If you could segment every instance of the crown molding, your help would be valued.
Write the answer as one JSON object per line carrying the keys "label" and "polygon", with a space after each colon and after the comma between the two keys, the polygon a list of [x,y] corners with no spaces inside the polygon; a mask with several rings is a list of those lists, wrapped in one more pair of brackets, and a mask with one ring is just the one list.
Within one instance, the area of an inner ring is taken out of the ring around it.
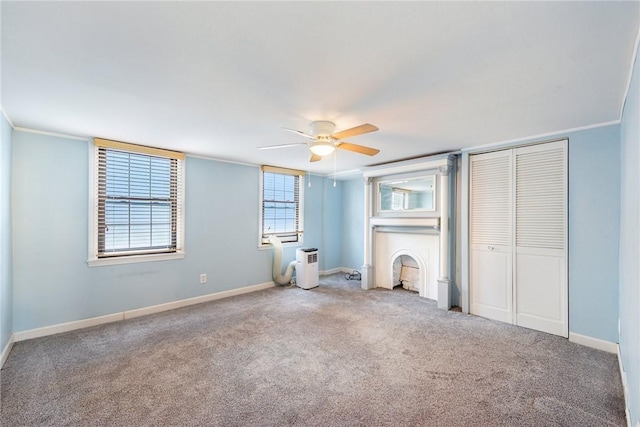
{"label": "crown molding", "polygon": [[478,151],[485,151],[488,149],[493,149],[505,146],[509,146],[514,144],[528,142],[535,142],[535,141],[549,138],[560,139],[566,139],[566,134],[576,132],[593,129],[615,125],[618,125],[622,122],[619,119],[611,121],[605,122],[579,127],[549,132],[541,134],[497,142],[490,143],[466,148],[460,150],[461,152],[472,153]]}
{"label": "crown molding", "polygon": [[92,137],[85,137],[74,135],[64,134],[46,131],[37,130],[28,128],[20,127],[14,127],[14,130],[23,132],[43,135],[63,138],[76,140],[83,141],[89,141],[93,139]]}
{"label": "crown molding", "polygon": [[7,121],[13,130],[15,127],[13,123],[6,113],[3,107],[0,104],[0,110],[2,114]]}
{"label": "crown molding", "polygon": [[621,121],[626,103],[630,89],[634,69],[637,58],[640,41],[640,28],[639,26],[634,46],[632,53],[631,61],[627,79],[627,84],[620,111],[620,121]]}

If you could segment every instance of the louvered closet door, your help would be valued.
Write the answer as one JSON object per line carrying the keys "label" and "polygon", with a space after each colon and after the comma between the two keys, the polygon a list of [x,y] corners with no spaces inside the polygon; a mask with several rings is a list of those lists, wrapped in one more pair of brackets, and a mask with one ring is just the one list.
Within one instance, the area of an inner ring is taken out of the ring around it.
{"label": "louvered closet door", "polygon": [[512,207],[513,194],[512,177],[512,150],[470,156],[471,192],[470,205],[470,313],[505,322],[512,323],[512,300],[513,236]]}
{"label": "louvered closet door", "polygon": [[516,324],[526,327],[562,336],[568,337],[568,296],[566,267],[567,253],[567,140],[515,149],[515,176],[516,186],[515,221],[516,225],[515,286],[514,291]]}

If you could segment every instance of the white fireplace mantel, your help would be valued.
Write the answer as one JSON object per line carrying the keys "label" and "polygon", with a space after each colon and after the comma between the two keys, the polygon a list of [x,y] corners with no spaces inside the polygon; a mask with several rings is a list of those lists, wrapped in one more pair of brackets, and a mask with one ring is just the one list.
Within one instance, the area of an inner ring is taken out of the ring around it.
{"label": "white fireplace mantel", "polygon": [[410,218],[404,217],[400,218],[388,217],[370,217],[370,224],[372,227],[387,226],[416,227],[431,227],[435,229],[439,229],[440,225],[440,218]]}
{"label": "white fireplace mantel", "polygon": [[[365,190],[364,195],[364,264],[362,268],[362,289],[371,289],[376,287],[374,272],[376,267],[374,259],[375,247],[375,233],[387,226],[395,229],[425,227],[438,231],[439,237],[439,252],[438,291],[437,299],[439,308],[446,309],[450,308],[450,291],[451,281],[449,277],[451,258],[449,247],[450,234],[449,219],[449,177],[451,173],[453,162],[453,154],[443,155],[394,163],[365,169],[363,173]],[[435,217],[374,217],[375,207],[373,206],[375,198],[373,193],[375,189],[372,183],[375,178],[421,171],[436,171],[440,175],[439,184],[439,215]]]}

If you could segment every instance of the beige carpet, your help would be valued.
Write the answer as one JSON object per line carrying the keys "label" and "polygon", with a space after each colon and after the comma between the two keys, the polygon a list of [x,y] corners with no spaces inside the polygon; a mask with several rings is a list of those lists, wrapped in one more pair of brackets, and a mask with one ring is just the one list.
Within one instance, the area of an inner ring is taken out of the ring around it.
{"label": "beige carpet", "polygon": [[623,394],[615,355],[570,343],[565,339],[451,311],[437,310],[435,303],[403,290],[360,290],[360,284],[337,275],[322,279],[320,287],[307,291],[296,288],[276,288],[196,306],[15,344],[1,375],[1,425],[6,426],[67,425],[90,426],[99,425],[122,426],[153,425],[283,426],[287,425],[360,426],[390,425],[469,426],[505,425],[522,426],[625,426]]}

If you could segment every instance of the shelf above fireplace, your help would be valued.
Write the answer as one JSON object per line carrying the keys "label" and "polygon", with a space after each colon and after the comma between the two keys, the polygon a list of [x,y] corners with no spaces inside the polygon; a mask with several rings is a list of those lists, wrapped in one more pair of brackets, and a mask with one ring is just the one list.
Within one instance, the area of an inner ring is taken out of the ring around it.
{"label": "shelf above fireplace", "polygon": [[372,217],[369,222],[371,226],[377,227],[382,226],[389,226],[424,227],[428,227],[439,228],[440,224],[440,218],[408,218],[404,217],[400,218],[396,217]]}

